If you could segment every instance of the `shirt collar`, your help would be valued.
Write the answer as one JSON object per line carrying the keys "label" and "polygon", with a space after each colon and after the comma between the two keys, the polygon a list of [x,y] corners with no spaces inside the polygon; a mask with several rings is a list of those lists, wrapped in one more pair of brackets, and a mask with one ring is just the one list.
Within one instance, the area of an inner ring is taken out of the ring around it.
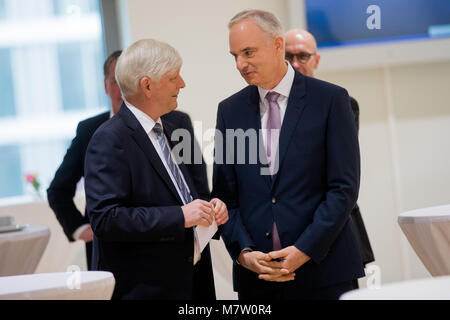
{"label": "shirt collar", "polygon": [[157,122],[158,123],[160,124],[162,129],[163,129],[161,118],[158,118],[156,122],[149,116],[141,110],[129,103],[128,101],[124,100],[125,104],[134,115],[144,129],[148,136]]}
{"label": "shirt collar", "polygon": [[261,100],[264,101],[266,95],[269,91],[273,91],[278,93],[282,96],[288,98],[291,90],[294,79],[295,73],[292,66],[286,61],[288,67],[286,73],[282,79],[278,84],[277,86],[270,90],[267,90],[258,86],[259,95]]}

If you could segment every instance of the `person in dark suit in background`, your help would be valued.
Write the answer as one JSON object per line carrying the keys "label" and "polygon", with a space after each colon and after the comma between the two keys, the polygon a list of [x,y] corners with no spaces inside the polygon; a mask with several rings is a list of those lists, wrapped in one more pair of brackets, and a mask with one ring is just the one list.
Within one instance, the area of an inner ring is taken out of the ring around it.
{"label": "person in dark suit in background", "polygon": [[[302,29],[292,29],[285,33],[286,50],[285,57],[296,70],[309,77],[314,77],[314,72],[318,67],[321,57],[317,49],[317,44],[313,35],[307,31]],[[364,223],[360,211],[359,206],[356,204],[351,213],[352,220],[360,249],[361,258],[364,265],[374,261],[374,255]],[[354,98],[350,96],[350,102],[354,117],[358,132],[359,130],[359,107],[358,103]],[[353,287],[358,288],[358,283],[355,279]]]}
{"label": "person in dark suit in background", "polygon": [[[115,78],[115,69],[117,61],[123,51],[119,50],[109,55],[103,65],[105,91],[111,101],[111,110],[82,121],[77,126],[76,135],[66,153],[63,160],[47,190],[48,201],[69,241],[82,240],[86,245],[86,257],[88,270],[96,270],[96,265],[92,265],[92,249],[93,233],[87,215],[80,212],[75,205],[73,199],[75,195],[77,183],[84,177],[84,163],[87,146],[92,136],[99,126],[111,118],[120,108],[123,102],[122,96]],[[207,179],[206,165],[202,158],[202,164],[195,166],[191,164],[187,166],[192,175],[200,197],[209,201],[210,192]],[[173,123],[176,128],[184,128],[193,134],[193,127],[189,115],[183,112],[176,110],[162,117]],[[192,138],[191,143],[196,152],[201,152],[199,145],[196,140]]]}
{"label": "person in dark suit in background", "polygon": [[77,125],[76,135],[67,151],[65,156],[47,190],[47,195],[48,201],[69,241],[81,240],[86,243],[86,257],[88,270],[92,270],[92,247],[93,233],[89,223],[88,217],[80,212],[75,205],[73,199],[75,195],[77,184],[84,175],[84,164],[86,148],[93,134],[100,125],[105,122],[114,114],[118,111],[122,103],[122,99],[120,90],[115,81],[115,68],[117,60],[122,51],[114,51],[106,60],[104,64],[104,88],[111,101],[111,110],[82,121]]}
{"label": "person in dark suit in background", "polygon": [[[227,160],[215,159],[212,195],[220,198],[226,203],[229,211],[229,221],[223,226],[222,237],[233,261],[233,283],[240,300],[255,299],[338,299],[343,293],[352,289],[352,281],[364,275],[358,247],[352,226],[350,215],[358,197],[360,173],[360,164],[358,138],[347,91],[339,86],[302,75],[285,61],[284,36],[280,22],[273,14],[259,10],[249,10],[237,14],[229,23],[229,46],[238,70],[249,85],[219,104],[217,116],[217,128],[224,138],[223,144],[216,140],[216,155],[227,154]],[[233,159],[225,150],[245,149],[245,159],[249,159],[252,145],[259,146],[259,161],[252,163],[237,162],[236,151]],[[243,132],[250,133],[256,131],[253,139],[241,139],[246,145],[234,145],[236,140],[230,132]]]}
{"label": "person in dark suit in background", "polygon": [[202,252],[199,247],[197,230],[199,226],[210,226],[214,219],[219,227],[228,220],[228,212],[225,204],[217,198],[207,201],[200,199],[192,178],[184,163],[193,160],[187,156],[178,164],[171,152],[174,146],[171,140],[175,125],[160,117],[176,109],[179,91],[186,86],[180,74],[182,61],[177,51],[166,43],[150,39],[144,39],[134,43],[123,52],[117,63],[116,78],[125,102],[116,115],[98,128],[90,141],[86,152],[85,169],[85,185],[87,212],[98,248],[98,269],[113,272],[116,282],[112,299],[215,299],[214,283],[209,244]]}

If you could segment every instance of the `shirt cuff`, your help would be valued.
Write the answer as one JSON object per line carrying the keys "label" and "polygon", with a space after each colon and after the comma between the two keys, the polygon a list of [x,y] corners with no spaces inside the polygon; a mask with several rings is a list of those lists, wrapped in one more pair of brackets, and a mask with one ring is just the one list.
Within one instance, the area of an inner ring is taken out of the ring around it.
{"label": "shirt cuff", "polygon": [[88,224],[84,224],[82,225],[76,229],[72,236],[74,240],[79,240],[80,235],[91,225]]}

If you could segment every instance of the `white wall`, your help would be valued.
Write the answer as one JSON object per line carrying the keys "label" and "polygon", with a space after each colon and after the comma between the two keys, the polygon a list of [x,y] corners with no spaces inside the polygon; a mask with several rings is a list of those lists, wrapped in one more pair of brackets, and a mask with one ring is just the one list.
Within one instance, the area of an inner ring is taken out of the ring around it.
{"label": "white wall", "polygon": [[[381,268],[381,282],[385,283],[430,276],[413,251],[397,224],[397,214],[410,209],[450,203],[450,143],[448,138],[450,134],[450,56],[438,48],[448,48],[448,41],[428,42],[426,50],[419,46],[420,54],[429,52],[432,57],[421,63],[416,52],[417,46],[388,49],[385,61],[376,61],[378,54],[372,54],[370,65],[358,63],[352,55],[359,51],[346,52],[343,56],[351,56],[346,65],[342,65],[342,52],[338,54],[326,53],[322,55],[322,70],[317,73],[317,77],[343,86],[358,100],[361,111],[360,139],[362,162],[362,173],[359,203],[376,258],[375,264]],[[227,23],[235,13],[248,8],[258,8],[274,12],[286,27],[304,26],[303,17],[294,22],[292,8],[302,8],[292,0],[280,1],[262,0],[223,1],[215,0],[167,1],[145,0],[118,0],[122,9],[123,33],[126,45],[142,38],[156,38],[169,43],[178,49],[184,60],[182,74],[187,85],[182,91],[179,100],[180,109],[189,113],[194,121],[203,121],[203,131],[214,127],[218,102],[246,85],[235,68],[233,59],[229,53]],[[225,259],[223,242],[214,242],[212,247],[218,299],[229,299],[236,298],[229,283],[231,276],[231,261]],[[361,51],[361,58],[373,50],[368,48]],[[400,58],[406,54],[410,57],[406,62]],[[439,54],[429,50],[435,46]],[[359,284],[365,287],[365,278]]]}
{"label": "white wall", "polygon": [[165,1],[147,0],[127,0],[129,27],[129,41],[133,42],[143,38],[153,38],[164,41],[177,48],[183,59],[183,65],[181,73],[186,83],[186,88],[181,91],[179,102],[179,109],[190,113],[192,120],[202,120],[204,128],[215,127],[217,106],[220,101],[243,87],[245,83],[235,68],[234,59],[229,53],[227,22],[239,11],[249,8],[259,8],[274,12],[282,21],[286,21],[285,1],[261,0],[228,1],[210,0],[192,0],[188,1],[170,0]]}
{"label": "white wall", "polygon": [[[450,140],[450,93],[447,86],[450,81],[450,56],[447,61],[394,65],[383,67],[349,69],[345,70],[318,72],[317,77],[343,86],[358,100],[360,108],[360,142],[362,162],[362,176],[359,203],[376,258],[375,264],[381,267],[382,283],[427,277],[431,276],[411,248],[398,225],[397,218],[400,213],[408,210],[450,203]],[[326,53],[321,59],[326,59]]]}

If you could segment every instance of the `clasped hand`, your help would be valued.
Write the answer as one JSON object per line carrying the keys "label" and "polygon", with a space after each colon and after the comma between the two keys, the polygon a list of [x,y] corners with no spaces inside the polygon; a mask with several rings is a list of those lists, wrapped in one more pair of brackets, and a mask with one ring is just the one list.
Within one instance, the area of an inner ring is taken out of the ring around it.
{"label": "clasped hand", "polygon": [[218,226],[222,225],[228,221],[228,211],[226,206],[224,202],[217,198],[214,198],[209,202],[199,199],[197,199],[181,207],[182,209],[185,221],[185,228],[200,225],[208,227],[212,224],[213,220],[215,220]]}
{"label": "clasped hand", "polygon": [[[267,253],[265,253],[258,251],[242,252],[239,257],[238,262],[244,267],[254,272],[259,274],[258,278],[264,280],[268,281],[283,282],[295,280],[295,271],[310,259],[310,257],[298,249],[294,246],[290,246],[280,250]],[[274,259],[280,260],[276,262]]]}

